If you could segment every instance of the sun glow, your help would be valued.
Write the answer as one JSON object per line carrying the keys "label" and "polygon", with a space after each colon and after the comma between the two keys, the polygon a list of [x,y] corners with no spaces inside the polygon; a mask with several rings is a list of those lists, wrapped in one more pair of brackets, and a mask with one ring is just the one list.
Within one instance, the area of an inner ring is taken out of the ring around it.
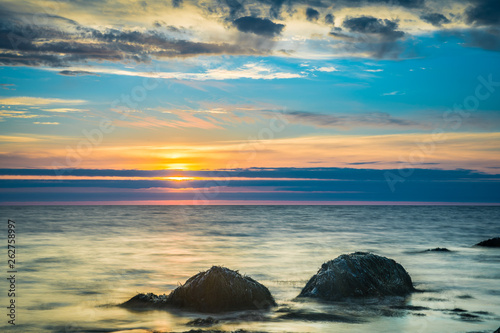
{"label": "sun glow", "polygon": [[190,170],[189,164],[183,163],[170,163],[172,164],[168,164],[166,168],[168,170],[186,170],[184,171]]}
{"label": "sun glow", "polygon": [[198,179],[196,177],[192,177],[178,176],[173,176],[171,177],[161,177],[160,179],[164,180],[173,181],[185,181]]}

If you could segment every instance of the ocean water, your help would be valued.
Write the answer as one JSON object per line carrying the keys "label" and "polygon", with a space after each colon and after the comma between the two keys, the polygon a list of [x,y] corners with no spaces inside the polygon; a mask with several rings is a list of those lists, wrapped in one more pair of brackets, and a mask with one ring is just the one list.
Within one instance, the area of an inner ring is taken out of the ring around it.
{"label": "ocean water", "polygon": [[[500,235],[500,207],[438,206],[46,206],[0,207],[3,223],[0,232],[3,252],[0,302],[2,310],[0,332],[183,332],[194,328],[186,325],[191,320],[208,316],[194,313],[157,310],[135,312],[116,306],[140,292],[168,293],[191,276],[214,265],[222,265],[248,275],[267,286],[277,301],[278,307],[268,312],[242,312],[215,316],[221,322],[211,328],[228,331],[240,329],[257,332],[492,332],[500,326],[500,250],[472,247],[477,242]],[[407,297],[331,303],[295,299],[309,278],[316,273],[322,263],[343,254],[356,251],[365,251],[393,258],[406,268],[420,292]],[[16,326],[7,325],[8,300],[7,261],[7,219],[16,220]],[[453,252],[421,252],[435,247],[445,247]]]}

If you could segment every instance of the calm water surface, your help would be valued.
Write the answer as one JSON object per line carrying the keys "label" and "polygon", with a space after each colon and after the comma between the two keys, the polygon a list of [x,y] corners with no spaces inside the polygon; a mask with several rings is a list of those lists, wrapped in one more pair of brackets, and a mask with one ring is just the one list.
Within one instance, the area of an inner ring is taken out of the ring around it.
{"label": "calm water surface", "polygon": [[[2,292],[0,300],[3,310],[0,331],[25,332],[184,332],[193,328],[186,326],[187,321],[206,316],[193,313],[158,311],[134,312],[115,306],[140,292],[168,293],[191,276],[214,265],[221,265],[251,276],[268,287],[279,305],[276,310],[263,314],[235,313],[221,316],[222,322],[213,328],[224,330],[245,329],[251,331],[286,332],[491,332],[500,326],[500,250],[470,247],[479,241],[500,235],[500,207],[402,206],[63,206],[34,207],[1,207],[2,220],[13,219],[17,224],[17,313],[15,330],[7,324],[7,294]],[[403,299],[370,300],[365,302],[325,303],[294,300],[307,281],[324,262],[353,251],[368,251],[395,259],[409,272],[417,288],[424,291]],[[279,319],[286,313],[336,314],[352,320],[348,322],[296,319]],[[454,252],[419,252],[427,249],[444,246]],[[0,231],[2,242],[6,243],[6,222]],[[6,279],[2,277],[0,287],[5,291],[7,287]],[[1,274],[7,276],[5,264]]]}

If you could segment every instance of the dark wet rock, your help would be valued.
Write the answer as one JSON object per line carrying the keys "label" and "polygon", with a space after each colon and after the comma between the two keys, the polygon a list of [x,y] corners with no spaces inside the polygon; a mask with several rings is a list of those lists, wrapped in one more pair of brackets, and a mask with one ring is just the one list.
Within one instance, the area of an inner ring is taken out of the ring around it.
{"label": "dark wet rock", "polygon": [[438,248],[428,249],[422,252],[452,252],[452,251],[446,248],[442,248],[436,247]]}
{"label": "dark wet rock", "polygon": [[179,308],[185,308],[207,313],[216,313],[229,311],[246,310],[258,310],[267,309],[276,305],[275,301],[268,289],[263,285],[249,277],[240,275],[238,272],[223,267],[213,266],[212,268],[204,272],[199,273],[187,280],[185,284],[175,289],[168,297],[168,303],[173,306]]}
{"label": "dark wet rock", "polygon": [[284,313],[291,312],[292,310],[292,308],[288,307],[283,307],[278,309],[274,312],[280,313]]}
{"label": "dark wet rock", "polygon": [[393,260],[388,258],[369,253],[359,252],[342,255],[331,261],[324,263],[317,273],[308,282],[299,295],[299,297],[310,297],[333,301],[351,297],[372,297],[395,296],[404,296],[409,294],[415,290],[410,276],[402,266]]}
{"label": "dark wet rock", "polygon": [[190,326],[201,327],[209,327],[219,323],[219,320],[215,319],[212,317],[209,317],[205,318],[198,318],[194,320],[187,323],[186,325]]}
{"label": "dark wet rock", "polygon": [[161,295],[156,295],[152,293],[148,293],[146,294],[142,293],[133,297],[129,300],[120,305],[129,308],[144,308],[161,307],[165,307],[167,304],[167,297],[165,294]]}
{"label": "dark wet rock", "polygon": [[213,266],[212,268],[204,272],[199,273],[187,280],[185,284],[178,287],[167,296],[163,295],[147,294],[139,294],[121,305],[130,308],[168,307],[191,310],[206,313],[215,313],[244,310],[264,310],[276,305],[276,304],[269,290],[263,285],[247,276],[243,276],[237,272],[223,267]]}
{"label": "dark wet rock", "polygon": [[480,313],[483,311],[480,311],[472,313],[460,308],[456,308],[452,309],[443,311],[446,313],[447,311],[449,314],[457,316],[457,319],[463,321],[476,322],[483,321],[483,315]]}
{"label": "dark wet rock", "polygon": [[492,332],[495,333],[500,333],[500,326],[496,331]]}
{"label": "dark wet rock", "polygon": [[465,310],[460,308],[455,308],[449,311],[451,312],[460,313],[464,313],[468,311]]}
{"label": "dark wet rock", "polygon": [[435,302],[442,302],[447,301],[447,299],[434,297],[428,297],[423,299],[424,301]]}
{"label": "dark wet rock", "polygon": [[476,244],[475,246],[486,247],[500,247],[500,237],[495,237],[481,242]]}
{"label": "dark wet rock", "polygon": [[459,319],[463,321],[482,321],[480,316],[469,313],[462,313],[460,314],[459,315]]}
{"label": "dark wet rock", "polygon": [[480,315],[489,316],[494,315],[490,312],[486,311],[475,311],[472,313]]}
{"label": "dark wet rock", "polygon": [[229,316],[221,317],[220,320],[226,322],[260,322],[269,321],[270,317],[265,314],[261,311],[246,311],[242,312],[235,312],[230,314]]}
{"label": "dark wet rock", "polygon": [[430,308],[422,306],[403,305],[402,305],[395,305],[397,306],[393,306],[390,308],[404,310],[419,311],[426,310],[430,310]]}

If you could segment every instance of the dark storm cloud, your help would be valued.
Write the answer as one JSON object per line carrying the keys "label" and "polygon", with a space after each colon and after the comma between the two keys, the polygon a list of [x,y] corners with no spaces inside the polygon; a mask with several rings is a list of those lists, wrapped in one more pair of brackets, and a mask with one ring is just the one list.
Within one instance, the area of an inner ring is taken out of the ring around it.
{"label": "dark storm cloud", "polygon": [[[425,0],[340,0],[336,1],[320,0],[249,0],[245,1],[229,0],[220,0],[212,2],[204,3],[203,6],[209,13],[219,13],[224,12],[224,7],[229,14],[229,19],[234,20],[236,14],[243,15],[248,15],[249,11],[254,11],[251,15],[257,15],[274,19],[281,19],[284,11],[291,15],[300,8],[306,7],[306,15],[309,20],[317,20],[319,17],[315,8],[331,8],[336,9],[362,7],[368,5],[391,6],[413,9],[423,8],[425,5]],[[308,10],[311,15],[307,14]]]}
{"label": "dark storm cloud", "polygon": [[343,23],[344,30],[338,28],[329,33],[334,38],[343,42],[342,45],[347,52],[367,54],[374,58],[395,59],[399,58],[405,51],[409,54],[406,56],[411,56],[411,44],[404,45],[401,41],[405,34],[403,31],[397,30],[399,22],[386,19],[380,19],[370,16],[362,16],[358,17],[346,17]]}
{"label": "dark storm cloud", "polygon": [[[272,18],[278,18],[282,15],[281,14],[282,7],[285,2],[285,0],[264,0],[258,2],[265,3],[270,3],[270,6],[269,13]],[[293,1],[289,1],[290,5]]]}
{"label": "dark storm cloud", "polygon": [[495,26],[500,25],[500,1],[496,0],[471,0],[471,5],[465,10],[466,22],[470,24],[481,25],[486,25]]}
{"label": "dark storm cloud", "polygon": [[386,19],[382,20],[371,16],[363,16],[359,17],[349,17],[344,20],[343,25],[348,31],[357,33],[368,34],[375,34],[383,40],[387,40],[391,41],[395,40],[404,36],[404,32],[396,30],[398,26],[397,22]]}
{"label": "dark storm cloud", "polygon": [[[38,25],[22,19],[24,14],[11,13],[9,15],[1,14],[0,29],[0,64],[7,65],[48,66],[66,66],[74,62],[99,61],[123,61],[148,62],[154,57],[185,57],[201,55],[240,54],[261,54],[262,52],[251,47],[244,47],[236,44],[196,42],[173,38],[157,31],[146,31],[107,29],[103,30],[82,26],[71,20],[66,21],[58,17],[46,17],[46,25]],[[275,25],[271,22],[270,26],[255,26],[255,33],[266,34],[265,28],[269,29],[268,33],[281,31],[283,25]],[[57,25],[53,20],[64,22],[65,26]]]}
{"label": "dark storm cloud", "polygon": [[437,27],[443,26],[442,25],[442,24],[446,24],[451,22],[447,17],[442,14],[438,13],[430,13],[428,14],[424,14],[420,16],[420,19]]}
{"label": "dark storm cloud", "polygon": [[233,23],[239,31],[252,33],[263,36],[272,37],[280,34],[284,27],[284,24],[277,24],[268,19],[256,18],[258,17],[245,16],[247,17],[242,17],[234,21]]}
{"label": "dark storm cloud", "polygon": [[466,23],[472,26],[472,27],[468,29],[447,31],[442,33],[442,35],[454,36],[461,38],[465,41],[464,46],[469,47],[476,47],[493,51],[500,51],[500,1],[496,0],[471,0],[469,5],[466,9],[464,13]]}
{"label": "dark storm cloud", "polygon": [[181,7],[183,3],[183,0],[172,0],[172,6],[176,8]]}
{"label": "dark storm cloud", "polygon": [[226,5],[229,9],[229,14],[230,18],[234,19],[236,16],[244,12],[244,7],[239,1],[235,0],[224,0],[224,1]]}
{"label": "dark storm cloud", "polygon": [[[323,17],[326,24],[333,25],[335,11],[344,8],[358,8],[361,13],[364,6],[402,7],[438,28],[450,22],[451,14],[439,12],[434,3],[421,0],[340,0],[336,1],[316,0],[224,0],[201,2],[195,0],[192,4],[206,11],[207,16],[224,23],[226,27],[233,25],[240,31],[255,34],[233,43],[220,43],[204,40],[194,41],[186,40],[187,28],[179,29],[161,21],[155,21],[150,30],[99,28],[83,26],[73,20],[61,16],[42,14],[33,21],[35,13],[12,11],[17,5],[0,5],[0,64],[6,65],[47,66],[57,67],[93,61],[130,62],[148,62],[155,58],[188,57],[203,55],[255,55],[270,54],[274,45],[268,37],[276,37],[282,33],[286,23],[280,24],[273,22],[275,17],[286,20],[287,15],[282,15],[285,10],[290,15],[304,12],[309,21],[319,21]],[[398,28],[398,19],[389,20],[364,15],[357,17],[347,17],[343,23],[343,30],[334,30],[329,34],[339,42],[338,49],[357,55],[383,59],[395,59],[419,55],[415,50],[416,39],[405,38],[405,32]],[[500,0],[451,0],[467,4],[463,16],[454,16],[454,20],[462,20],[472,26],[460,32],[465,40],[464,45],[499,51]],[[182,0],[174,0],[171,4],[175,7],[182,6]],[[88,2],[78,0],[71,1],[82,6]],[[99,2],[103,7],[111,4]],[[144,7],[151,11],[152,5]],[[30,7],[23,7],[28,12]]]}
{"label": "dark storm cloud", "polygon": [[334,23],[334,16],[331,14],[327,14],[325,17],[325,23],[328,24],[333,25]]}
{"label": "dark storm cloud", "polygon": [[319,16],[319,12],[316,10],[310,7],[309,6],[306,10],[306,16],[307,20],[311,21],[315,21],[318,20]]}
{"label": "dark storm cloud", "polygon": [[394,6],[398,6],[408,8],[420,8],[424,6],[425,4],[425,0],[365,0],[367,1],[359,0],[352,0],[354,1],[345,0],[344,3],[357,3],[376,4]]}

